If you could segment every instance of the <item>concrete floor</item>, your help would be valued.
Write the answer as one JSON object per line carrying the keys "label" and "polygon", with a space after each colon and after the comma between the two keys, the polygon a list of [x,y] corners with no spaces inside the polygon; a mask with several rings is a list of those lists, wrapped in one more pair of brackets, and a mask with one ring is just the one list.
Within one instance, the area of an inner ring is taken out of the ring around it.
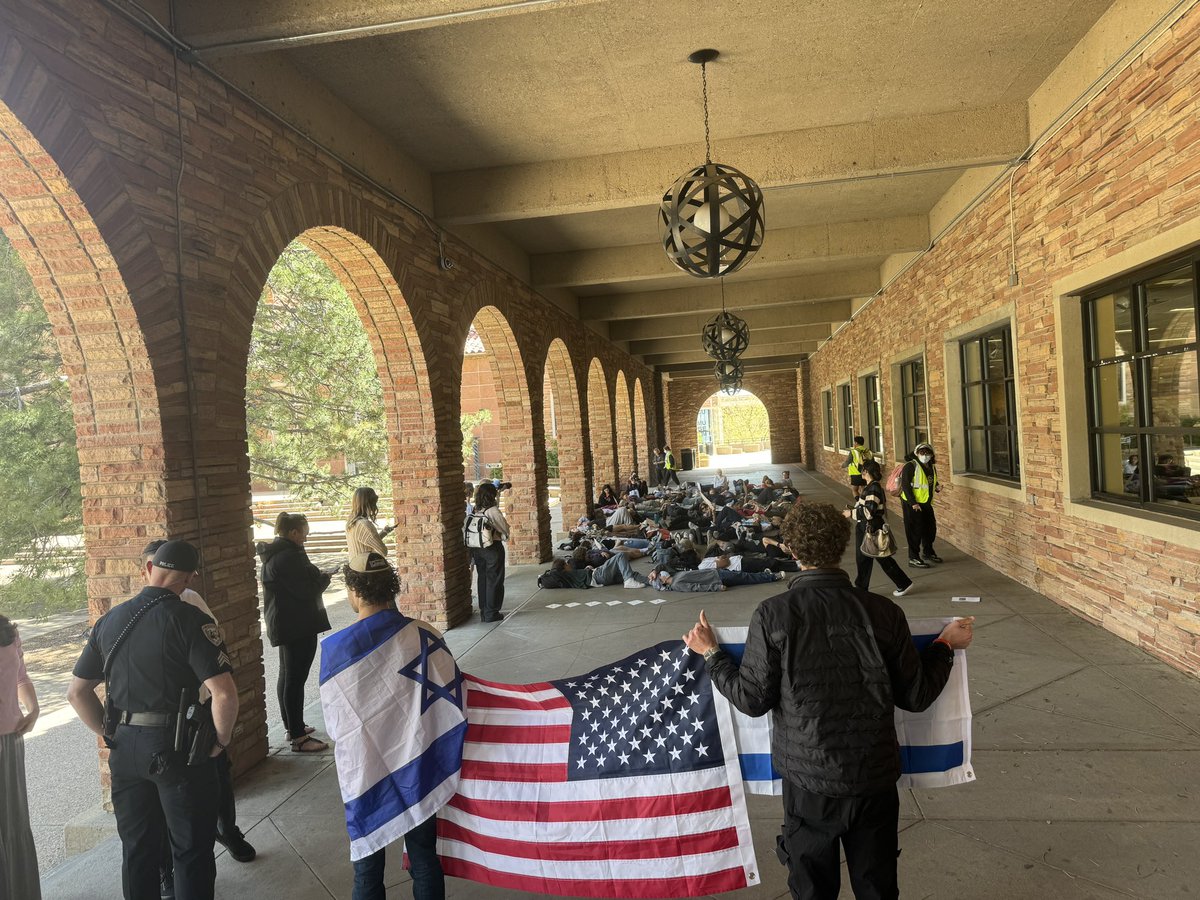
{"label": "concrete floor", "polygon": [[[1193,896],[1200,888],[1200,681],[1179,673],[942,542],[943,566],[913,573],[917,588],[900,602],[911,618],[975,613],[979,632],[969,653],[977,782],[940,790],[902,793],[900,882],[904,896],[939,898],[1169,898]],[[505,621],[499,625],[468,624],[446,635],[464,670],[483,677],[518,682],[567,676],[622,657],[634,648],[681,635],[703,606],[716,624],[745,622],[756,603],[776,590],[770,585],[741,588],[719,595],[671,595],[666,603],[547,609],[565,593],[537,591],[538,566],[509,569]],[[260,857],[249,865],[218,857],[217,897],[287,896],[291,900],[349,898],[352,874],[332,755],[302,756],[279,749],[237,784],[239,818]],[[119,897],[119,846],[111,840],[57,868],[43,880],[46,898]],[[786,898],[785,871],[773,861],[773,847],[781,817],[778,799],[750,797],[750,813],[764,884],[727,897]],[[849,491],[792,466],[793,478],[809,499],[845,504]],[[447,894],[457,900],[527,896],[450,879]],[[407,876],[393,860],[387,879],[395,897],[408,897]],[[628,601],[634,592],[609,587],[586,598]],[[978,605],[950,603],[951,595],[981,595]],[[345,603],[333,606],[335,628],[347,619]],[[874,586],[881,594],[892,586],[877,570]],[[312,721],[321,725],[314,683]]]}

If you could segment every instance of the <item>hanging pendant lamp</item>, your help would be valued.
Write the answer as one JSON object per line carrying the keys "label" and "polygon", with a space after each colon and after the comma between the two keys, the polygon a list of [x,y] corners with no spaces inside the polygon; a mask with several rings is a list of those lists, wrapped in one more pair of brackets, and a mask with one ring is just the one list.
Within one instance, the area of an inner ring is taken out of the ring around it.
{"label": "hanging pendant lamp", "polygon": [[714,374],[719,384],[720,388],[728,394],[734,394],[741,388],[744,375],[744,368],[741,360],[736,359],[720,360],[714,365]]}
{"label": "hanging pendant lamp", "polygon": [[693,52],[687,59],[701,66],[706,150],[706,163],[687,172],[676,181],[664,196],[660,208],[660,221],[664,228],[663,247],[669,259],[682,270],[696,277],[711,278],[732,274],[752,258],[761,246],[764,234],[763,195],[758,185],[750,178],[732,166],[711,162],[706,65],[717,58],[719,52],[710,48]]}
{"label": "hanging pendant lamp", "polygon": [[724,279],[721,280],[721,312],[706,324],[702,332],[702,347],[707,354],[716,360],[724,360],[733,359],[741,355],[749,346],[749,327],[745,320],[725,310]]}

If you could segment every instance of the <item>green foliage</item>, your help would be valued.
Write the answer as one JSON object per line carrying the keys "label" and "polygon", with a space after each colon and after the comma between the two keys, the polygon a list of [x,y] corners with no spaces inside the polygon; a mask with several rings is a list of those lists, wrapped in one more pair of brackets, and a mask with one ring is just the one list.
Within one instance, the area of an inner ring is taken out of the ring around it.
{"label": "green foliage", "polygon": [[13,247],[0,235],[0,523],[0,559],[17,561],[15,577],[0,586],[0,611],[12,616],[37,615],[86,606],[86,589],[81,548],[82,508],[79,465],[69,388],[62,373],[62,363],[44,307]]}
{"label": "green foliage", "polygon": [[469,464],[473,458],[473,446],[476,429],[480,426],[491,422],[492,418],[490,410],[486,409],[481,409],[473,413],[460,414],[460,425],[462,437],[462,458],[464,466]]}
{"label": "green foliage", "polygon": [[[357,311],[339,280],[314,252],[299,242],[292,242],[271,271],[254,322],[247,374],[247,421],[251,476],[274,483],[301,499],[341,504],[356,486],[387,484],[387,428],[375,359]],[[327,461],[342,458],[353,465],[354,473],[333,474]]]}
{"label": "green foliage", "polygon": [[742,443],[767,440],[769,435],[769,422],[766,408],[760,403],[740,403],[736,404],[722,404],[721,411],[723,426],[723,438],[725,443]]}

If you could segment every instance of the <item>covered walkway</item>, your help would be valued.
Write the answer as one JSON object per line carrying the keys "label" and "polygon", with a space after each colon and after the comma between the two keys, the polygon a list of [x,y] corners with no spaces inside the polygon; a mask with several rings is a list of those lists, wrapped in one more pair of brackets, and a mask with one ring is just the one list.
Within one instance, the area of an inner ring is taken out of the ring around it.
{"label": "covered walkway", "polygon": [[[942,567],[915,573],[916,589],[901,601],[910,618],[975,613],[980,628],[968,656],[973,711],[976,783],[941,790],[904,792],[901,810],[901,890],[905,896],[980,900],[1049,897],[1064,900],[1183,897],[1193,891],[1200,878],[1200,684],[952,547],[945,547]],[[668,603],[549,609],[563,594],[536,589],[538,566],[510,570],[508,584],[513,613],[499,628],[473,623],[448,632],[447,639],[465,671],[513,683],[567,676],[622,657],[634,648],[679,636],[704,607],[715,623],[743,623],[759,600],[775,592],[772,586],[745,587],[713,598],[667,594]],[[218,857],[217,897],[287,896],[290,900],[349,899],[352,875],[332,755],[301,756],[285,752],[276,722],[271,755],[237,783],[239,818],[260,857],[249,865]],[[53,872],[45,882],[47,898],[86,900],[119,895],[119,843],[110,840]],[[751,797],[749,805],[763,885],[727,897],[786,898],[785,872],[772,855],[781,817],[778,799]],[[845,503],[845,488],[791,466],[793,478],[808,500]],[[448,896],[457,900],[528,896],[449,879]],[[588,600],[630,600],[630,592],[609,588],[587,592]],[[347,603],[331,607],[335,628],[350,621]],[[388,886],[409,880],[393,856]],[[977,607],[949,602],[953,595],[979,595]],[[874,588],[891,587],[877,570]]]}

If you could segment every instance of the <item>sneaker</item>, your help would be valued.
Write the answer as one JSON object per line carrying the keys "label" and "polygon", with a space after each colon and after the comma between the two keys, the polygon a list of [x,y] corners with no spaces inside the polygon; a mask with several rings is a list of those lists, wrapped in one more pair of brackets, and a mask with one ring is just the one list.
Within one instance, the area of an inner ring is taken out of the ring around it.
{"label": "sneaker", "polygon": [[943,562],[942,558],[933,553],[929,553],[924,556],[925,561],[939,564]]}
{"label": "sneaker", "polygon": [[919,558],[909,558],[908,563],[909,567],[918,568],[930,568],[929,564]]}
{"label": "sneaker", "polygon": [[893,596],[897,597],[901,597],[908,593],[912,589],[913,585],[911,582],[910,585],[902,589],[897,589],[892,592]]}
{"label": "sneaker", "polygon": [[774,579],[776,582],[783,581],[786,573],[782,571],[774,572]]}
{"label": "sneaker", "polygon": [[635,579],[625,579],[622,586],[626,589],[638,589],[647,587],[647,584],[644,583]]}
{"label": "sneaker", "polygon": [[228,834],[222,834],[218,831],[215,841],[225,847],[232,858],[239,862],[249,862],[256,858],[256,850],[245,838],[240,829],[235,828]]}
{"label": "sneaker", "polygon": [[160,896],[161,900],[175,900],[175,892],[173,871],[164,871],[160,870]]}

